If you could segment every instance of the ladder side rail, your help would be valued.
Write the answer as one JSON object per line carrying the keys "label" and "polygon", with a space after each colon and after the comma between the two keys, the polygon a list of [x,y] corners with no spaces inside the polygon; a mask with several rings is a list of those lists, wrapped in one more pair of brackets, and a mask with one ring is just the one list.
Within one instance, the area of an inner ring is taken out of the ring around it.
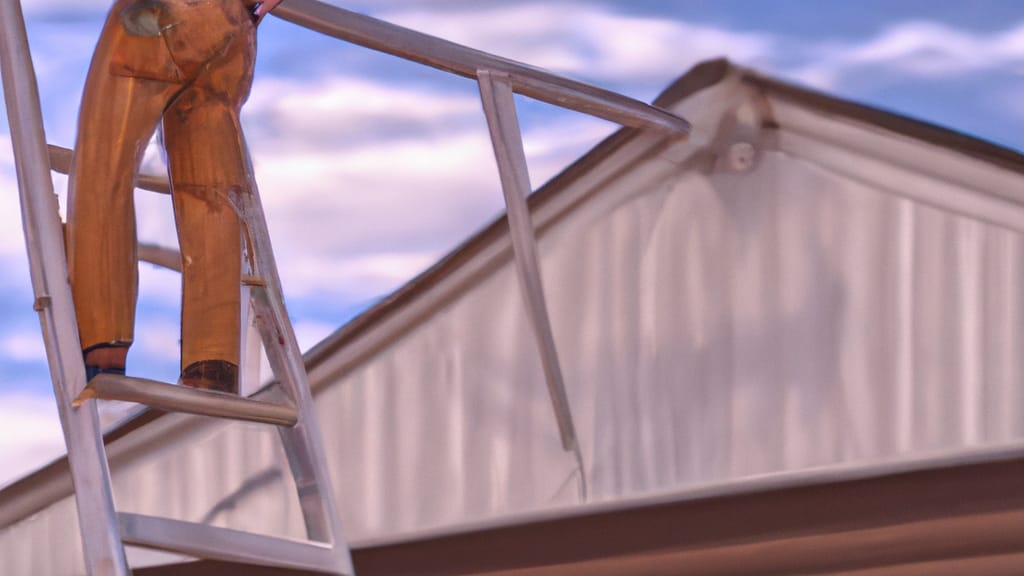
{"label": "ladder side rail", "polygon": [[17,170],[23,222],[36,308],[39,314],[58,410],[65,438],[73,483],[76,489],[76,500],[85,565],[91,576],[126,576],[130,574],[121,541],[97,409],[94,403],[82,408],[72,408],[71,401],[85,386],[85,375],[70,288],[67,278],[62,227],[53,190],[37,84],[31,59],[23,15],[19,0],[0,0],[0,66]]}
{"label": "ladder side rail", "polygon": [[283,298],[283,292],[251,162],[247,157],[248,191],[242,192],[236,200],[251,247],[252,273],[262,281],[260,286],[252,286],[255,317],[263,339],[264,347],[274,373],[294,404],[299,416],[297,425],[279,430],[294,478],[309,538],[316,541],[329,542],[334,546],[338,573],[353,574],[352,562],[327,469],[326,454],[302,354],[290,322]]}
{"label": "ladder side rail", "polygon": [[527,198],[532,190],[512,88],[507,75],[483,70],[478,73],[481,98],[489,129],[502,187],[517,273],[522,294],[540,357],[553,411],[559,430],[563,449],[574,454],[579,471],[581,500],[587,500],[587,490],[582,455],[573,420],[571,407],[565,385],[544,293],[542,275],[539,263],[535,230],[527,203]]}
{"label": "ladder side rail", "polygon": [[475,80],[480,69],[507,74],[509,83],[515,92],[562,107],[584,112],[622,125],[676,135],[687,135],[691,128],[689,122],[663,109],[617,93],[521,63],[315,0],[288,0],[277,7],[271,14],[300,26],[362,46]]}
{"label": "ladder side rail", "polygon": [[[296,355],[288,344],[290,330],[283,329],[287,321],[287,313],[282,306],[275,306],[272,286],[268,285],[253,290],[255,321],[260,331],[265,351],[275,377],[288,399],[295,407],[299,415],[299,423],[290,430],[304,426],[306,414],[313,410],[303,410],[307,405],[312,406],[312,398],[303,399],[301,379],[306,372],[298,372],[292,357]],[[322,500],[326,494],[321,494],[313,460],[303,456],[309,453],[311,443],[281,430],[281,437],[297,489],[309,539],[321,541],[331,541],[333,537],[330,520],[327,515]],[[259,224],[250,207],[245,207],[241,210],[246,219],[246,224],[250,234],[254,236],[258,235]],[[257,259],[262,262],[258,255],[261,249],[256,247]],[[265,268],[261,267],[261,273],[265,273]],[[253,241],[259,247],[260,241]]]}

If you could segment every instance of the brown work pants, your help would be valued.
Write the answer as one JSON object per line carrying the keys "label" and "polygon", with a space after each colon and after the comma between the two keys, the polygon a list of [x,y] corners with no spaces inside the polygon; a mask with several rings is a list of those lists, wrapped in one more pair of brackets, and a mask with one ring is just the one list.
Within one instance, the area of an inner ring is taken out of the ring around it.
{"label": "brown work pants", "polygon": [[133,340],[137,283],[137,243],[133,193],[135,176],[147,144],[161,118],[182,260],[182,368],[203,360],[239,361],[241,227],[234,199],[249,190],[251,169],[239,121],[239,110],[249,93],[255,56],[255,24],[242,0],[117,0],[106,22],[87,77],[80,113],[77,141],[70,175],[67,238],[70,276],[83,350],[99,345],[129,345]]}

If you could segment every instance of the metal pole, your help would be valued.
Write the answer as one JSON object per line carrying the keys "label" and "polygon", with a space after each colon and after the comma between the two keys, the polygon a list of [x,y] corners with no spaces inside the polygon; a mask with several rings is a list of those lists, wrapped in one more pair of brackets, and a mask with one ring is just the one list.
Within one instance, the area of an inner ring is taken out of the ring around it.
{"label": "metal pole", "polygon": [[586,485],[581,452],[572,417],[571,408],[566,391],[545,299],[540,267],[538,262],[535,233],[526,199],[532,190],[512,89],[507,75],[481,70],[478,75],[481,97],[491,136],[502,185],[516,265],[522,292],[536,340],[554,413],[558,424],[563,450],[574,453],[579,467],[582,496],[586,499]]}
{"label": "metal pole", "polygon": [[254,309],[268,359],[276,376],[299,412],[299,425],[278,429],[293,475],[309,539],[333,544],[334,561],[332,569],[336,574],[354,574],[350,551],[344,534],[327,467],[326,454],[303,358],[287,313],[271,241],[250,160],[248,160],[249,190],[236,197],[251,247],[253,272],[261,282],[261,286],[252,286]]}
{"label": "metal pole", "polygon": [[130,574],[120,538],[120,533],[112,496],[100,425],[95,402],[76,409],[69,402],[85,387],[85,376],[71,294],[67,279],[62,228],[53,191],[37,86],[21,7],[18,0],[0,0],[0,66],[17,170],[24,228],[35,300],[34,307],[39,313],[59,413],[64,433],[76,499],[85,564],[90,576],[126,576]]}
{"label": "metal pole", "polygon": [[505,73],[507,81],[515,92],[566,108],[580,111],[627,126],[654,130],[672,135],[686,136],[692,128],[687,121],[667,111],[611,91],[559,76],[553,73],[432,36],[314,0],[288,0],[276,8],[271,14],[301,26],[362,46],[436,68],[468,78],[476,79],[478,69]]}

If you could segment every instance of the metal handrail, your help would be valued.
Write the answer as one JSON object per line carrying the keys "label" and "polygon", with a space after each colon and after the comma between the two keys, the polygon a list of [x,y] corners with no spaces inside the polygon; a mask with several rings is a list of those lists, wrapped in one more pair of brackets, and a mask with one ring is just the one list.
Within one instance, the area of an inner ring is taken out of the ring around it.
{"label": "metal handrail", "polygon": [[583,112],[626,126],[652,130],[678,136],[687,136],[691,129],[690,123],[668,111],[623,95],[521,63],[315,0],[288,0],[277,7],[272,14],[282,19],[312,30],[371,49],[393,55],[475,80],[480,70],[505,74],[514,92],[559,106]]}

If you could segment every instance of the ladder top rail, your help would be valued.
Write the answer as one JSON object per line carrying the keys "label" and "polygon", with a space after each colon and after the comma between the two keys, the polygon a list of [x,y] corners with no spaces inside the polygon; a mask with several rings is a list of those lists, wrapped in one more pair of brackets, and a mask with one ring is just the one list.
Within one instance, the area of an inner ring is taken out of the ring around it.
{"label": "ladder top rail", "polygon": [[566,78],[542,69],[491,54],[456,43],[315,0],[288,0],[274,9],[273,15],[298,25],[345,41],[472,79],[477,79],[479,71],[506,74],[514,92],[565,108],[576,110],[630,127],[648,129],[677,136],[687,136],[692,128],[688,121],[663,109],[617,93],[582,82]]}

